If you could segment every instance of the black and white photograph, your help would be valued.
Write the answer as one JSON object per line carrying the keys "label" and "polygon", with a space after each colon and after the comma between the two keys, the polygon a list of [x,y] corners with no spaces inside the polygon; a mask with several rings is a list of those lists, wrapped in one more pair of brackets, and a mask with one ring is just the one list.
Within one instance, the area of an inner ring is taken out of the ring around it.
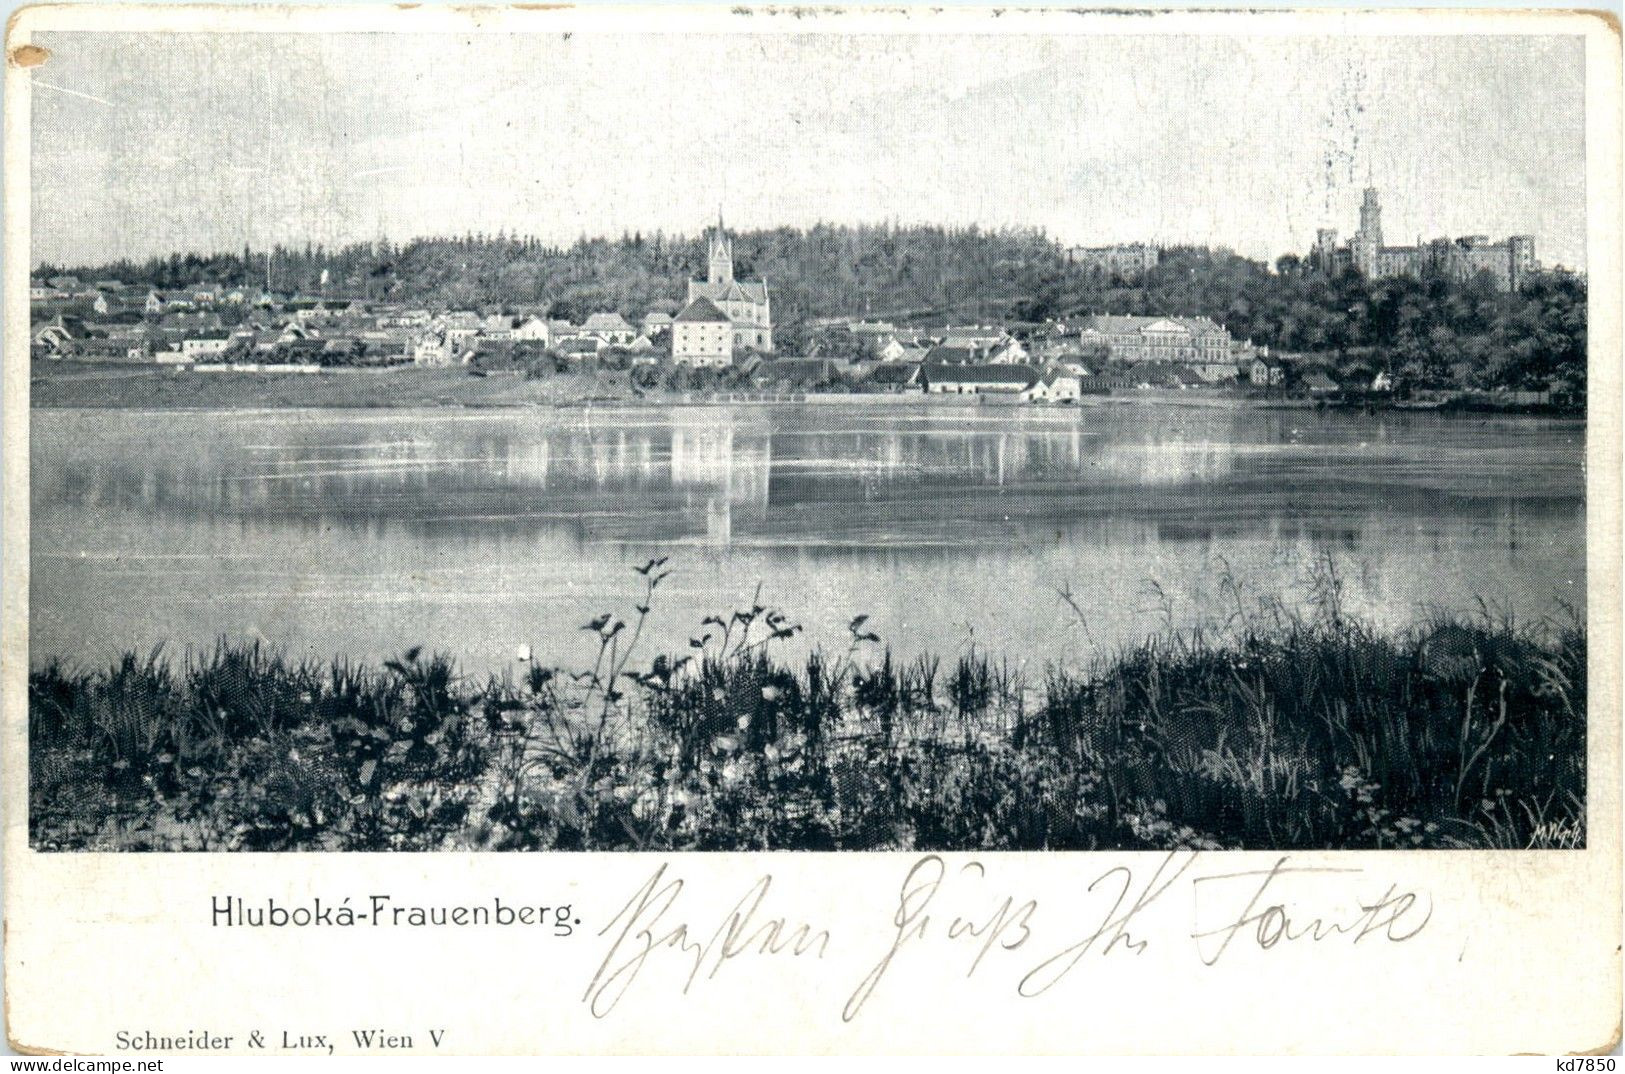
{"label": "black and white photograph", "polygon": [[107,1055],[132,1074],[227,1057],[669,1054],[1518,1055],[1586,1074],[1612,1071],[1621,1021],[1621,42],[1617,18],[1588,12],[427,5],[44,5],[7,22],[0,710],[6,1044],[22,1055]]}
{"label": "black and white photograph", "polygon": [[28,250],[28,844],[36,851],[590,851],[1567,850],[1587,845],[1587,302],[1585,41],[1576,35],[1104,36],[637,33],[39,33],[31,39]]}

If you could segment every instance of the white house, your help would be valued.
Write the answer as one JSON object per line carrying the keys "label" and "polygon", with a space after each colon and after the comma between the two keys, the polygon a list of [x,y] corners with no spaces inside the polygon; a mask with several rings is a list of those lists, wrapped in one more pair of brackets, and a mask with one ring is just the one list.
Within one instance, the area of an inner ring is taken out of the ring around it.
{"label": "white house", "polygon": [[549,323],[545,318],[533,315],[523,320],[512,332],[512,338],[516,340],[538,341],[549,347],[553,341],[552,332]]}
{"label": "white house", "polygon": [[1007,338],[994,343],[987,353],[986,361],[990,364],[1013,364],[1025,362],[1028,356],[1028,352],[1021,342],[1012,338]]}
{"label": "white house", "polygon": [[901,361],[909,351],[895,336],[888,336],[876,346],[874,353],[882,362],[894,362]]}
{"label": "white house", "polygon": [[583,325],[581,330],[582,334],[598,336],[610,345],[627,345],[638,335],[636,331],[618,312],[606,313],[592,313]]}
{"label": "white house", "polygon": [[413,363],[418,365],[441,366],[450,364],[453,351],[443,334],[432,331],[425,331],[416,335],[411,342],[411,355]]}
{"label": "white house", "polygon": [[62,318],[58,317],[51,323],[46,325],[34,334],[33,343],[46,347],[54,352],[63,350],[72,339],[72,335],[62,322]]}
{"label": "white house", "polygon": [[1035,382],[1022,393],[1022,398],[1035,402],[1066,403],[1076,402],[1081,394],[1081,385],[1077,377],[1061,370],[1052,368],[1048,370]]}
{"label": "white house", "polygon": [[230,342],[230,337],[224,332],[205,332],[194,336],[190,336],[182,340],[181,351],[184,358],[194,360],[205,356],[218,355],[226,350]]}
{"label": "white house", "polygon": [[1037,371],[1027,366],[1016,364],[931,364],[923,367],[922,374],[928,394],[1011,394],[1024,393],[1039,379]]}
{"label": "white house", "polygon": [[1235,362],[1228,361],[1218,362],[1200,362],[1186,363],[1187,367],[1193,371],[1205,382],[1211,384],[1220,384],[1236,380],[1238,376],[1238,368]]}
{"label": "white house", "polygon": [[679,366],[723,368],[733,364],[734,330],[730,319],[710,298],[700,297],[691,301],[673,320],[673,363]]}
{"label": "white house", "polygon": [[597,336],[577,335],[559,342],[555,348],[559,353],[572,360],[582,360],[600,355],[608,346],[603,339]]}
{"label": "white house", "polygon": [[1249,380],[1252,385],[1262,387],[1283,385],[1285,378],[1285,367],[1278,361],[1262,358],[1255,358],[1249,365]]}

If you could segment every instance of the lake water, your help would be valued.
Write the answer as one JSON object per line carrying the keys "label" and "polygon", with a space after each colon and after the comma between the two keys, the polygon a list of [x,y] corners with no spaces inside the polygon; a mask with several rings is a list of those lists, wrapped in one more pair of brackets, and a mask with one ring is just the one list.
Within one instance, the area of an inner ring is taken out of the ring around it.
{"label": "lake water", "polygon": [[[1530,619],[1585,601],[1583,422],[1118,405],[1043,409],[822,405],[794,406],[391,411],[157,412],[41,410],[32,415],[31,655],[93,666],[128,648],[207,646],[220,636],[264,639],[293,654],[381,659],[416,645],[453,651],[468,672],[503,669],[523,643],[548,662],[574,663],[588,651],[579,626],[604,610],[630,617],[641,588],[633,568],[658,555],[671,557],[646,635],[656,647],[685,650],[702,617],[748,604],[755,589],[828,647],[845,648],[847,620],[860,613],[898,652],[952,655],[971,643],[1035,663],[1078,662],[1158,630],[1222,616],[1231,603],[1221,579],[1300,602],[1314,562],[1329,556],[1343,579],[1345,605],[1384,624],[1406,624],[1433,607],[1472,611],[1477,596]],[[1058,597],[1069,589],[1083,620]]]}

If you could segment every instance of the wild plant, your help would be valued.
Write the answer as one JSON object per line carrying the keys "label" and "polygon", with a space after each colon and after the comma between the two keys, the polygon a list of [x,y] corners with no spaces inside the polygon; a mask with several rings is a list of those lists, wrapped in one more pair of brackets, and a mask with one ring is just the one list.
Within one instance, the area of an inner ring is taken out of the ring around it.
{"label": "wild plant", "polygon": [[1166,593],[1163,630],[1117,652],[1051,666],[1030,691],[1022,663],[973,647],[944,666],[929,652],[901,661],[861,614],[850,621],[840,649],[790,647],[802,629],[756,593],[742,608],[705,618],[684,652],[647,655],[645,637],[667,561],[646,562],[634,613],[596,617],[583,628],[591,649],[575,673],[524,654],[518,670],[477,684],[460,678],[450,658],[414,648],[380,666],[291,664],[272,650],[223,644],[176,667],[158,651],[85,674],[47,663],[29,675],[30,835],[38,846],[424,849],[449,846],[500,849],[950,848],[1576,846],[1585,843],[1586,636],[1578,613],[1526,624],[1486,603],[1472,620],[1437,617],[1410,630],[1378,631],[1350,612],[1335,564],[1313,566],[1301,600],[1255,597],[1224,568],[1213,622],[1174,632]]}

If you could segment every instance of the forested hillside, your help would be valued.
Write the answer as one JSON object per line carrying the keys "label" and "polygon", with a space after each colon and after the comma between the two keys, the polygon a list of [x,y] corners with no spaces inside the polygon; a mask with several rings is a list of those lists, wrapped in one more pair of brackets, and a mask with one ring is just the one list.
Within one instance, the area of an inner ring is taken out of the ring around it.
{"label": "forested hillside", "polygon": [[[560,315],[608,308],[636,317],[659,303],[673,304],[683,297],[686,278],[704,275],[707,253],[704,238],[633,234],[615,240],[584,238],[564,249],[529,238],[479,235],[417,239],[403,245],[359,244],[336,250],[276,248],[270,255],[270,287],[277,292],[316,293],[326,269],[331,293],[470,307],[490,304],[551,306]],[[771,285],[777,323],[791,324],[810,317],[907,311],[946,312],[953,306],[981,306],[989,316],[1004,316],[1007,306],[1061,277],[1065,268],[1062,250],[1038,232],[821,225],[805,230],[786,228],[737,234],[734,238],[735,273],[743,278],[766,278]],[[204,280],[264,287],[267,276],[265,251],[246,251],[209,257],[177,255],[140,264],[122,263],[90,267],[42,266],[42,275],[70,271],[88,279],[109,276],[162,289]]]}
{"label": "forested hillside", "polygon": [[[1584,389],[1587,291],[1584,280],[1570,275],[1541,276],[1517,294],[1498,293],[1488,278],[1367,280],[1351,273],[1333,279],[1307,269],[1291,254],[1270,265],[1222,251],[1188,247],[1165,250],[1157,267],[1133,284],[1101,278],[1068,263],[1062,247],[1037,230],[984,231],[972,228],[819,225],[737,233],[734,239],[736,273],[769,280],[780,350],[797,348],[812,319],[851,316],[936,323],[998,320],[1032,322],[1097,313],[1210,316],[1237,336],[1282,351],[1321,354],[1334,365],[1392,369],[1417,385]],[[205,281],[263,287],[269,259],[271,289],[284,293],[317,293],[325,270],[329,295],[464,307],[538,307],[577,321],[595,310],[616,310],[635,320],[651,309],[676,310],[688,277],[704,275],[706,255],[704,238],[633,234],[616,239],[581,239],[565,249],[532,238],[474,235],[352,245],[336,251],[315,247],[201,257],[193,255],[93,266],[39,266],[42,276],[70,271],[86,279],[112,278],[161,289]]]}

